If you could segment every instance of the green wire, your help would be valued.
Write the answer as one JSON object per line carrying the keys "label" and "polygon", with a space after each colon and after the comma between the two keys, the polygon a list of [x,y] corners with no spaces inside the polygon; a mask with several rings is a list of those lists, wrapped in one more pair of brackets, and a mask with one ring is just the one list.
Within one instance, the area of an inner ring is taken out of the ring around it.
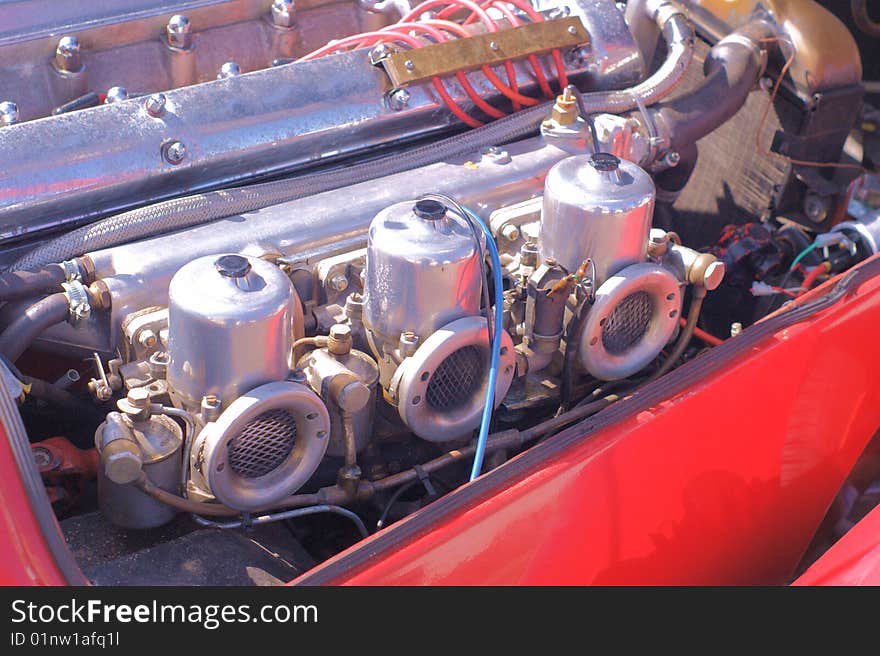
{"label": "green wire", "polygon": [[817,247],[816,243],[813,243],[801,252],[794,260],[790,267],[789,272],[793,272],[796,267],[803,258],[805,257]]}

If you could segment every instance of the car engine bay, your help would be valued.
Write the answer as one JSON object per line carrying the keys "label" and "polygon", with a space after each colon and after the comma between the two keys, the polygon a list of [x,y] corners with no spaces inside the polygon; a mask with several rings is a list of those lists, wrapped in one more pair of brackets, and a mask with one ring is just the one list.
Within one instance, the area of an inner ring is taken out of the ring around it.
{"label": "car engine bay", "polygon": [[185,2],[67,2],[57,15],[0,7],[0,142],[0,303],[1,388],[18,406],[34,457],[68,544],[92,583],[269,584],[290,579],[343,550],[689,362],[880,251],[880,189],[870,140],[880,118],[865,98],[860,51],[844,24],[814,1],[714,2],[575,0],[241,0]]}

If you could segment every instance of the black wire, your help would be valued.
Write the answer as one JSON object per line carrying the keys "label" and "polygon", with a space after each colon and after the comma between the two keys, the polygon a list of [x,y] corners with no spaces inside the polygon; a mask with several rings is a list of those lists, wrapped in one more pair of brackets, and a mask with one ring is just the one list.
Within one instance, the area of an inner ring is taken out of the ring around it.
{"label": "black wire", "polygon": [[[416,479],[398,488],[392,495],[387,502],[376,524],[376,530],[381,529],[384,525],[389,513],[394,505],[405,492],[424,482],[420,479]],[[452,491],[454,488],[444,481],[433,474],[427,475],[428,480],[439,483],[445,487],[447,491]],[[426,490],[430,494],[428,490],[426,485]]]}
{"label": "black wire", "polygon": [[599,152],[599,141],[593,115],[587,111],[582,93],[575,85],[571,84],[567,87],[575,97],[581,115],[587,124],[590,132],[593,148],[593,153],[596,154]]}
{"label": "black wire", "polygon": [[565,348],[560,388],[560,403],[557,412],[557,416],[569,409],[574,386],[575,360],[586,321],[586,308],[589,304],[590,298],[588,294],[578,305],[567,327],[565,341]]}

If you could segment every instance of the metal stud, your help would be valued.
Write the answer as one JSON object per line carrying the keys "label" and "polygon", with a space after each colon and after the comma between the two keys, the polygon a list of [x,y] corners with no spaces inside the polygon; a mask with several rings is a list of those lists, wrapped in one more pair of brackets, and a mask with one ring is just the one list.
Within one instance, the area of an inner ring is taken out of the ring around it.
{"label": "metal stud", "polygon": [[295,24],[296,9],[294,0],[274,0],[271,8],[272,22],[276,27],[287,28],[292,28]]}
{"label": "metal stud", "polygon": [[168,163],[176,165],[181,163],[186,158],[187,150],[185,144],[179,141],[171,141],[164,149],[164,157]]}
{"label": "metal stud", "polygon": [[241,71],[239,65],[235,62],[230,61],[223,64],[220,68],[216,79],[228,79],[240,75]]}
{"label": "metal stud", "polygon": [[388,97],[388,103],[390,108],[395,111],[401,111],[407,107],[411,99],[411,94],[405,89],[398,89],[391,92]]}
{"label": "metal stud", "polygon": [[127,100],[128,96],[127,91],[124,87],[118,86],[113,86],[106,92],[105,104],[115,104]]}
{"label": "metal stud", "polygon": [[19,111],[16,103],[9,101],[0,102],[0,127],[12,125],[19,121]]}
{"label": "metal stud", "polygon": [[188,18],[183,15],[173,15],[166,26],[166,37],[169,46],[176,49],[185,50],[192,47],[192,41],[193,37],[191,24]]}
{"label": "metal stud", "polygon": [[166,109],[167,100],[165,95],[161,93],[157,93],[148,96],[144,103],[147,113],[153,117],[157,117],[161,116],[165,113]]}
{"label": "metal stud", "polygon": [[81,71],[83,67],[81,56],[81,47],[78,39],[74,36],[65,36],[60,39],[56,48],[54,60],[54,65],[59,72],[72,74]]}

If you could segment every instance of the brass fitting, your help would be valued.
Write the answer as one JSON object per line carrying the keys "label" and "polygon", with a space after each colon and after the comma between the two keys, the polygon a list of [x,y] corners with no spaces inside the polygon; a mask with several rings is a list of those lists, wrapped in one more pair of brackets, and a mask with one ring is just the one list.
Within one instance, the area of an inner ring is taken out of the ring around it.
{"label": "brass fitting", "polygon": [[562,95],[557,96],[556,102],[552,110],[551,120],[561,126],[566,126],[574,124],[577,120],[579,116],[576,98],[569,88],[564,88]]}
{"label": "brass fitting", "polygon": [[334,355],[341,356],[347,355],[351,350],[353,341],[351,327],[345,324],[335,324],[330,328],[327,344],[327,348],[330,353]]}

